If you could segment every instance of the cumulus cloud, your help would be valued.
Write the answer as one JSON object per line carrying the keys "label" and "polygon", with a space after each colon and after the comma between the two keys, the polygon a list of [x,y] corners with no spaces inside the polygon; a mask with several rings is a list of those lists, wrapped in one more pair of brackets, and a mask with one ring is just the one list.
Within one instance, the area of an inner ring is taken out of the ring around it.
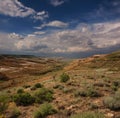
{"label": "cumulus cloud", "polygon": [[56,7],[56,6],[60,6],[61,5],[65,2],[67,1],[65,0],[50,0],[50,4]]}
{"label": "cumulus cloud", "polygon": [[42,12],[36,12],[34,16],[33,14],[33,18],[37,20],[43,20],[49,17],[48,12],[44,11],[40,11]]}
{"label": "cumulus cloud", "polygon": [[46,26],[57,27],[64,28],[68,26],[68,24],[60,21],[55,20],[55,21],[50,22],[47,24],[46,25]]}
{"label": "cumulus cloud", "polygon": [[[107,23],[99,23],[90,25],[84,24],[79,24],[77,28],[72,30],[68,30],[54,31],[53,33],[46,35],[43,37],[37,37],[35,36],[37,43],[34,43],[34,45],[39,44],[37,45],[43,44],[41,45],[46,45],[47,47],[48,48],[44,49],[44,53],[45,52],[51,53],[49,52],[56,53],[63,53],[78,52],[94,50],[99,49],[106,48],[120,44],[120,23],[118,22],[114,23],[111,22]],[[24,43],[22,44],[26,44],[28,43]]]}
{"label": "cumulus cloud", "polygon": [[[8,35],[0,33],[0,50],[11,50],[24,52],[24,51],[28,52],[43,53],[55,54],[58,53],[65,53],[63,54],[71,53],[86,52],[105,49],[112,47],[119,46],[120,48],[120,22],[106,22],[108,23],[104,23],[86,24],[79,24],[75,29],[69,30],[69,29],[64,30],[54,31],[50,33],[41,32],[35,32],[32,34],[28,34],[27,36],[23,36],[23,40],[19,40],[20,36],[17,34],[13,33]],[[16,37],[18,38],[13,38],[13,36]],[[41,35],[44,34],[45,33],[45,35]]]}
{"label": "cumulus cloud", "polygon": [[36,29],[41,29],[45,27],[51,27],[62,28],[66,28],[70,25],[69,24],[61,21],[55,20],[54,21],[50,21],[52,22],[42,24],[40,27],[33,27]]}
{"label": "cumulus cloud", "polygon": [[29,35],[25,37],[24,36],[24,40],[17,41],[15,44],[15,48],[19,51],[24,51],[37,52],[37,53],[41,52],[45,52],[46,48],[47,49],[46,53],[48,51],[48,47],[43,41],[42,43],[40,39],[39,41],[39,38],[34,35]]}
{"label": "cumulus cloud", "polygon": [[0,50],[9,51],[10,50],[11,51],[15,51],[15,48],[14,43],[18,42],[17,41],[16,39],[11,37],[10,34],[6,33],[0,33]]}
{"label": "cumulus cloud", "polygon": [[23,36],[13,32],[14,33],[11,33],[7,36],[11,39],[19,39],[17,40],[23,39]]}
{"label": "cumulus cloud", "polygon": [[35,19],[37,20],[41,19],[39,20],[42,20],[47,17],[48,17],[48,13],[44,11],[38,12],[37,12],[33,9],[25,6],[20,2],[17,0],[1,0],[0,3],[0,14],[1,14],[13,17],[26,17],[30,16]]}

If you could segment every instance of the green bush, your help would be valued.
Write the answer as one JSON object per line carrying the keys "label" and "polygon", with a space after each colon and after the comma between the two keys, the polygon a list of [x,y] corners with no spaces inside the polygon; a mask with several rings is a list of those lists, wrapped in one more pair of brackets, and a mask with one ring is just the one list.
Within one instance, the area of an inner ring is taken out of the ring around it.
{"label": "green bush", "polygon": [[0,116],[3,112],[4,114],[4,111],[8,108],[8,104],[5,102],[1,102],[0,105]]}
{"label": "green bush", "polygon": [[118,89],[118,87],[113,85],[111,87],[113,91],[117,91]]}
{"label": "green bush", "polygon": [[43,87],[40,83],[36,83],[34,86],[35,88],[39,88]]}
{"label": "green bush", "polygon": [[78,96],[85,97],[97,97],[102,96],[94,89],[88,88],[85,90],[81,90],[74,93],[75,97],[80,97]]}
{"label": "green bush", "polygon": [[85,113],[81,113],[74,115],[73,115],[69,118],[105,118],[105,117],[102,113],[94,112],[83,112]]}
{"label": "green bush", "polygon": [[24,90],[22,89],[18,89],[17,92],[18,94],[23,93],[24,93]]}
{"label": "green bush", "polygon": [[107,108],[111,109],[112,110],[120,110],[120,91],[117,91],[114,96],[106,97],[103,102]]}
{"label": "green bush", "polygon": [[34,118],[44,118],[49,115],[55,114],[57,112],[56,109],[52,108],[54,107],[48,103],[43,103],[45,104],[42,104],[40,108],[34,113]]}
{"label": "green bush", "polygon": [[87,96],[90,97],[99,97],[101,95],[93,88],[89,88],[87,91]]}
{"label": "green bush", "polygon": [[37,83],[30,89],[32,90],[36,90],[38,88],[42,88],[44,86],[39,83]]}
{"label": "green bush", "polygon": [[13,101],[18,105],[27,106],[33,104],[35,100],[34,101],[34,97],[32,97],[29,93],[25,92],[23,93],[17,94],[13,96]]}
{"label": "green bush", "polygon": [[7,95],[0,95],[0,115],[3,114],[8,107],[8,104],[10,100],[10,97]]}
{"label": "green bush", "polygon": [[68,74],[64,73],[60,75],[60,81],[63,82],[67,82],[70,78]]}
{"label": "green bush", "polygon": [[119,87],[120,85],[120,81],[114,81],[113,84],[114,86]]}
{"label": "green bush", "polygon": [[112,84],[111,88],[113,89],[111,90],[117,91],[119,89],[120,83],[119,81],[114,81]]}
{"label": "green bush", "polygon": [[36,90],[35,96],[34,94],[35,100],[37,103],[43,103],[44,101],[48,101],[49,102],[53,100],[53,92],[52,91],[45,88],[40,88],[37,92]]}

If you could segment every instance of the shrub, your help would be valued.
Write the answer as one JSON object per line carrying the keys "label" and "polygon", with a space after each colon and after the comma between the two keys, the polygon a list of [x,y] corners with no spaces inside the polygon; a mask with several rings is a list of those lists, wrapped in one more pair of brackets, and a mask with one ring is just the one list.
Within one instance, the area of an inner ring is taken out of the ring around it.
{"label": "shrub", "polygon": [[117,91],[119,89],[120,83],[119,81],[114,81],[112,84],[111,88],[113,89],[111,90]]}
{"label": "shrub", "polygon": [[42,104],[40,108],[34,113],[34,118],[44,118],[49,115],[51,115],[57,112],[56,109],[52,108],[54,107],[48,103],[43,103],[45,104]]}
{"label": "shrub", "polygon": [[90,87],[87,91],[87,96],[92,97],[99,97],[100,95],[95,89],[91,88]]}
{"label": "shrub", "polygon": [[32,90],[36,90],[38,88],[42,88],[44,86],[39,83],[37,83],[30,89]]}
{"label": "shrub", "polygon": [[7,95],[0,95],[0,115],[3,114],[8,107],[8,102],[10,101],[10,97]]}
{"label": "shrub", "polygon": [[83,112],[85,113],[81,113],[74,115],[73,115],[69,118],[105,118],[105,117],[102,113],[96,112]]}
{"label": "shrub", "polygon": [[111,87],[113,91],[117,91],[118,89],[118,87],[113,85]]}
{"label": "shrub", "polygon": [[111,109],[112,110],[120,110],[120,91],[117,91],[114,96],[106,97],[103,102],[107,108]]}
{"label": "shrub", "polygon": [[66,82],[70,79],[69,75],[65,74],[67,73],[62,73],[64,74],[60,75],[60,81],[62,82]]}
{"label": "shrub", "polygon": [[0,114],[4,113],[4,111],[8,108],[8,104],[5,102],[1,102],[0,105]]}
{"label": "shrub", "polygon": [[32,97],[29,93],[25,92],[27,93],[23,92],[25,93],[15,94],[17,95],[13,96],[13,101],[18,105],[26,106],[30,105],[34,103],[34,97]]}
{"label": "shrub", "polygon": [[35,101],[38,103],[43,103],[44,101],[48,101],[49,102],[53,100],[53,92],[52,91],[45,88],[41,88],[37,91],[36,92],[34,96],[35,96]]}
{"label": "shrub", "polygon": [[18,89],[17,92],[18,94],[23,93],[24,93],[24,90],[22,89]]}
{"label": "shrub", "polygon": [[43,86],[39,83],[37,83],[33,86],[36,88],[41,88]]}
{"label": "shrub", "polygon": [[113,84],[114,86],[118,87],[120,85],[120,81],[114,81]]}
{"label": "shrub", "polygon": [[82,90],[75,92],[74,96],[75,94],[75,97],[80,97],[78,96],[85,97],[99,97],[101,95],[94,89],[89,88],[85,90]]}
{"label": "shrub", "polygon": [[79,97],[79,96],[83,97],[87,97],[87,96],[86,92],[81,90],[82,91],[76,91],[74,94],[75,97]]}
{"label": "shrub", "polygon": [[28,85],[24,85],[23,88],[30,88],[32,86]]}

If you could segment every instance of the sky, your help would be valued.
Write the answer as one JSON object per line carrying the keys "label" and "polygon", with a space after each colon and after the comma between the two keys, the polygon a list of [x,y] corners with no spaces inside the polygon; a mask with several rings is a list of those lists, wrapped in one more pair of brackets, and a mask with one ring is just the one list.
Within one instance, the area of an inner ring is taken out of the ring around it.
{"label": "sky", "polygon": [[120,50],[120,0],[0,0],[0,54],[26,54],[51,57],[58,56],[76,58],[88,56],[93,54],[106,53],[111,52],[116,50]]}

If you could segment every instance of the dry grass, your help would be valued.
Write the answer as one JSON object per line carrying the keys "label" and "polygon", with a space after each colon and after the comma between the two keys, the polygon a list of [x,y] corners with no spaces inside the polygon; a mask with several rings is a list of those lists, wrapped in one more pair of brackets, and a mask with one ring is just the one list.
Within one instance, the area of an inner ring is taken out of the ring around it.
{"label": "dry grass", "polygon": [[[96,111],[100,112],[104,114],[106,118],[113,118],[120,117],[120,109],[117,109],[117,111],[107,108],[104,103],[104,98],[106,97],[113,96],[120,88],[120,53],[116,52],[118,53],[113,53],[110,55],[95,56],[84,59],[74,60],[72,62],[68,63],[69,62],[64,62],[58,59],[49,59],[35,58],[37,57],[31,58],[17,58],[7,57],[2,58],[2,63],[0,60],[0,67],[3,68],[7,68],[9,69],[4,71],[0,72],[5,74],[6,76],[10,78],[9,80],[0,82],[0,88],[1,92],[9,93],[9,95],[12,95],[16,93],[18,89],[24,89],[24,91],[34,95],[34,94],[36,90],[31,90],[31,89],[36,83],[40,83],[45,87],[51,90],[52,89],[54,94],[53,95],[53,101],[49,102],[57,109],[58,113],[53,115],[48,116],[48,118],[65,118],[69,117],[73,114],[84,112],[92,111],[96,112]],[[18,108],[21,114],[20,114],[19,118],[23,118],[21,117],[28,118],[33,118],[33,109],[34,109],[38,108],[41,104],[36,103],[26,107],[20,106],[18,106]],[[65,73],[69,75],[70,79],[65,83],[61,83],[60,78],[59,80],[61,73]],[[5,113],[10,112],[9,109]],[[24,86],[29,86],[30,87],[26,87]]]}

